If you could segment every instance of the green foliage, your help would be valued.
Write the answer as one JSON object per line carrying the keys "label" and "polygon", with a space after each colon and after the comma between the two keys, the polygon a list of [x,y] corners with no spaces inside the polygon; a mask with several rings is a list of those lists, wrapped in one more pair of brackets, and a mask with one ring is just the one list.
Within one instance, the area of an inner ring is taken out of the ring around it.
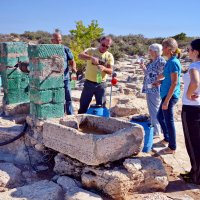
{"label": "green foliage", "polygon": [[120,52],[120,48],[118,44],[116,43],[114,43],[111,48],[110,51],[113,55],[115,60],[119,60],[120,58],[124,57],[124,54],[121,50]]}
{"label": "green foliage", "polygon": [[187,38],[186,34],[182,32],[183,33],[178,34],[172,37],[175,39],[178,40],[183,40],[187,39]]}
{"label": "green foliage", "polygon": [[47,32],[41,31],[32,32],[28,31],[25,31],[24,33],[19,36],[24,37],[30,40],[39,40],[44,39],[42,40],[46,39],[50,39],[51,38],[51,34]]}
{"label": "green foliage", "polygon": [[14,33],[10,33],[10,35],[16,38],[19,38],[19,34]]}
{"label": "green foliage", "polygon": [[96,20],[92,20],[90,24],[86,27],[83,23],[84,22],[80,21],[76,22],[76,29],[72,30],[70,30],[71,36],[72,34],[72,39],[70,42],[70,48],[72,51],[74,55],[75,61],[76,61],[78,70],[82,71],[84,69],[85,63],[85,62],[79,59],[78,58],[79,53],[83,51],[83,50],[92,46],[98,38],[99,39],[103,34],[103,28],[100,28],[99,25]]}
{"label": "green foliage", "polygon": [[[70,47],[70,48],[74,54],[75,59],[78,67],[82,71],[86,63],[78,58],[79,53],[85,49],[90,47],[94,47],[100,45],[98,40],[103,34],[103,28],[100,28],[98,22],[94,20],[87,26],[85,26],[82,21],[76,22],[76,29],[70,31],[70,35],[63,35],[63,44]],[[134,35],[130,34],[123,36],[108,35],[113,39],[113,44],[109,50],[114,56],[115,60],[119,60],[119,59],[124,57],[125,54],[130,55],[136,55],[134,54],[142,55],[147,54],[149,45],[154,44],[152,43],[157,43],[161,44],[164,38],[159,37],[157,38],[145,38],[142,34],[138,34]],[[41,44],[51,44],[51,34],[47,32],[43,31],[29,32],[31,31],[25,31],[22,35],[14,33],[8,34],[0,34],[0,42],[12,42],[13,38],[17,38],[21,41],[27,42],[32,41],[37,42]],[[195,39],[194,37],[188,37],[185,33],[181,33],[173,36],[177,41],[180,49],[186,48],[187,45],[191,43],[191,41]]]}
{"label": "green foliage", "polygon": [[130,55],[138,54],[139,55],[145,55],[143,54],[147,53],[148,47],[147,42],[148,44],[148,39],[144,38],[145,37],[141,34],[134,35],[130,34],[126,36],[118,36],[110,35],[112,38],[114,43],[113,44],[111,49],[111,53],[113,53],[115,60],[120,60],[118,59],[124,57],[125,54]]}
{"label": "green foliage", "polygon": [[38,44],[51,44],[51,39],[49,38],[43,38],[38,40]]}

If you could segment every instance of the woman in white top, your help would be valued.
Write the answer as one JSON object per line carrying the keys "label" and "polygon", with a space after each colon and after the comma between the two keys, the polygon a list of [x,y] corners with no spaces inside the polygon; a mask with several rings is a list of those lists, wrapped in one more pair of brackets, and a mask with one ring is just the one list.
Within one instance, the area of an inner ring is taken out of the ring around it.
{"label": "woman in white top", "polygon": [[185,181],[191,183],[200,184],[200,155],[199,157],[200,149],[200,39],[195,39],[197,40],[192,41],[188,50],[189,56],[192,61],[189,67],[188,72],[184,75],[183,79],[184,83],[184,92],[182,102],[183,102],[182,111],[182,121],[185,139],[186,148],[189,155],[191,164],[191,168],[190,172],[181,175]]}

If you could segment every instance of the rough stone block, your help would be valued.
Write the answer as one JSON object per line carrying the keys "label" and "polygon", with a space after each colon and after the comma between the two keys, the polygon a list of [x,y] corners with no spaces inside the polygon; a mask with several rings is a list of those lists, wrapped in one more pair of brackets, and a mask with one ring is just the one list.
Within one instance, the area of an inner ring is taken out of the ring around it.
{"label": "rough stone block", "polygon": [[29,102],[29,91],[25,89],[8,89],[10,90],[5,90],[4,95],[4,100],[5,104],[10,104],[24,102]]}
{"label": "rough stone block", "polygon": [[65,199],[72,200],[103,200],[100,196],[94,193],[88,191],[81,188],[81,186],[79,187],[76,180],[70,178],[66,176],[64,177],[59,177],[57,181],[57,182],[63,189],[65,193]]}
{"label": "rough stone block", "polygon": [[[14,58],[12,57],[5,57],[1,59],[1,63],[5,65],[5,66],[14,67],[19,61],[23,62],[27,62],[28,61],[28,57],[26,56],[21,56],[19,57]],[[17,56],[18,56],[18,54],[14,55]]]}
{"label": "rough stone block", "polygon": [[40,104],[35,104],[31,102],[30,105],[30,114],[38,118],[39,119],[43,119],[54,118],[63,117],[64,113],[64,105],[63,103],[53,104],[46,104],[38,105]]}
{"label": "rough stone block", "polygon": [[23,179],[21,175],[21,170],[14,165],[15,164],[9,163],[1,163],[0,168],[0,185],[1,187],[12,188],[17,187],[21,185],[23,185],[22,182]]}
{"label": "rough stone block", "polygon": [[52,101],[52,90],[40,90],[42,91],[32,88],[30,90],[30,101],[34,103],[35,104],[43,104],[48,103]]}
{"label": "rough stone block", "polygon": [[8,55],[10,53],[17,53],[21,54],[19,53],[23,54],[25,51],[27,54],[27,50],[28,46],[27,43],[21,42],[2,42],[4,43],[0,43],[0,53],[4,55]]}
{"label": "rough stone block", "polygon": [[52,102],[55,103],[63,103],[65,100],[65,93],[64,88],[58,88],[60,89],[52,90],[53,95],[52,96]]}
{"label": "rough stone block", "polygon": [[6,89],[10,90],[15,89],[27,89],[23,91],[26,92],[28,92],[29,78],[28,76],[25,77],[18,77],[6,79],[3,76],[3,88]]}
{"label": "rough stone block", "polygon": [[91,167],[85,168],[84,172],[81,177],[83,185],[88,188],[94,188],[102,191],[110,196],[114,199],[135,199],[131,198],[134,192],[143,193],[153,192],[160,191],[165,191],[168,184],[168,180],[166,172],[164,168],[160,159],[151,157],[136,157],[138,158],[127,159],[124,161],[123,166],[118,166],[112,169],[95,169]]}
{"label": "rough stone block", "polygon": [[20,88],[25,89],[26,87],[29,91],[29,76],[26,74],[22,73],[22,75],[20,81]]}
{"label": "rough stone block", "polygon": [[7,79],[7,84],[3,84],[4,89],[12,90],[13,89],[19,89],[20,87],[20,79],[18,78],[14,78],[16,79]]}
{"label": "rough stone block", "polygon": [[[76,120],[80,123],[79,126],[79,130],[56,123],[50,121],[44,123],[43,130],[43,135],[44,145],[78,160],[86,164],[91,165],[97,165],[111,161],[119,160],[120,159],[131,155],[136,154],[140,151],[142,144],[144,132],[143,128],[139,125],[134,124],[112,118],[107,118],[88,115],[78,115]],[[70,116],[67,116],[65,120],[70,120]]]}
{"label": "rough stone block", "polygon": [[64,57],[53,56],[50,58],[34,58],[30,59],[29,65],[30,69],[30,75],[35,76],[41,76],[43,77],[47,75],[51,75],[54,71],[54,73],[62,73],[64,72],[64,68],[66,64],[64,60]]}
{"label": "rough stone block", "polygon": [[28,52],[29,58],[51,58],[53,56],[58,56],[65,57],[64,47],[63,45],[47,44],[41,44],[37,45],[29,45],[28,48]]}
{"label": "rough stone block", "polygon": [[63,75],[59,76],[50,76],[46,78],[37,78],[36,76],[36,78],[32,76],[30,78],[30,87],[35,88],[37,88],[39,90],[45,90],[55,88],[60,88],[64,87],[63,76]]}
{"label": "rough stone block", "polygon": [[1,63],[5,65],[5,66],[9,66],[12,67],[16,65],[18,61],[23,61],[21,62],[28,61],[28,56],[27,49],[28,47],[26,43],[22,42],[3,42],[5,43],[0,43],[0,51]]}
{"label": "rough stone block", "polygon": [[30,112],[30,104],[28,103],[15,103],[17,104],[12,104],[8,105],[4,104],[3,107],[4,113],[5,111],[6,116],[10,116],[22,114],[29,114]]}
{"label": "rough stone block", "polygon": [[15,67],[11,68],[7,68],[4,72],[3,70],[2,75],[4,78],[17,78],[21,77],[22,73],[18,68],[13,68]]}
{"label": "rough stone block", "polygon": [[0,193],[0,199],[3,200],[26,200],[24,199],[31,200],[62,200],[64,199],[62,190],[60,186],[51,181],[43,180],[41,181],[35,182],[31,184],[20,187],[4,192]]}
{"label": "rough stone block", "polygon": [[[29,82],[29,77],[24,75],[23,74],[19,69],[15,68],[6,68],[5,70],[1,72],[2,80],[2,84],[5,90],[6,89],[22,88],[26,88],[28,86]],[[17,82],[16,83],[16,84],[13,83]],[[26,85],[25,83],[26,81]]]}

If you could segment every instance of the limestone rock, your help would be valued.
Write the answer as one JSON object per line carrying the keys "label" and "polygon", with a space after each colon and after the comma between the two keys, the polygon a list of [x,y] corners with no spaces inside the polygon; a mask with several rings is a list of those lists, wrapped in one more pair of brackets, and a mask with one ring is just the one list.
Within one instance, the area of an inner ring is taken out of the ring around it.
{"label": "limestone rock", "polygon": [[30,104],[28,103],[21,103],[19,104],[13,104],[7,105],[3,105],[4,113],[5,111],[6,116],[10,116],[20,114],[29,114],[30,110]]}
{"label": "limestone rock", "polygon": [[119,117],[132,115],[137,114],[141,113],[140,112],[140,109],[133,105],[129,104],[116,104],[111,110],[112,114],[114,114],[114,116],[119,116]]}
{"label": "limestone rock", "polygon": [[83,189],[79,187],[80,183],[79,185],[76,180],[73,179],[66,176],[63,176],[58,178],[57,183],[62,187],[65,192],[65,200],[102,200],[102,198],[98,195]]}
{"label": "limestone rock", "polygon": [[4,187],[11,188],[17,187],[21,185],[22,185],[23,182],[21,174],[21,170],[11,163],[0,163],[0,187]]}
{"label": "limestone rock", "polygon": [[[26,155],[24,143],[22,139],[19,139],[15,141],[6,145],[0,146],[0,157],[2,161],[10,162],[14,162],[25,163],[28,161]],[[13,138],[20,134],[23,130],[23,126],[19,125],[16,125],[14,122],[6,120],[7,119],[0,118],[0,139],[1,143],[8,141]],[[20,155],[24,154],[23,155],[23,156]]]}
{"label": "limestone rock", "polygon": [[40,181],[33,184],[20,187],[4,192],[0,193],[0,200],[26,200],[24,199],[33,200],[61,200],[65,199],[63,197],[62,190],[60,186],[50,181],[44,180],[45,181]]}
{"label": "limestone rock", "polygon": [[[89,115],[77,115],[77,120],[80,124],[79,125],[80,129],[79,130],[56,123],[50,122],[44,122],[43,135],[44,145],[78,160],[86,164],[91,165],[98,165],[102,163],[106,163],[110,161],[114,161],[135,154],[139,154],[142,144],[144,132],[143,128],[139,125],[112,118],[107,118]],[[64,119],[68,121],[68,118]]]}
{"label": "limestone rock", "polygon": [[68,175],[73,176],[77,178],[80,178],[82,171],[85,166],[86,165],[82,163],[77,161],[76,160],[69,157],[63,154],[59,153],[59,155],[58,153],[54,159],[55,161],[55,165],[53,170],[58,174],[63,175]]}
{"label": "limestone rock", "polygon": [[126,199],[135,192],[147,192],[164,191],[168,183],[167,175],[163,166],[160,160],[156,158],[148,157],[140,157],[128,159],[123,163],[124,167],[118,166],[112,169],[96,169],[89,167],[84,169],[82,176],[82,181],[83,185],[89,188],[95,188],[99,190],[103,190],[106,194],[110,195],[114,199],[121,199],[125,200]]}
{"label": "limestone rock", "polygon": [[171,200],[175,198],[170,198],[168,197],[164,194],[156,192],[156,193],[143,194],[139,195],[142,200]]}
{"label": "limestone rock", "polygon": [[[137,170],[141,171],[144,176],[144,182],[140,188],[140,191],[154,191],[159,190],[164,191],[168,183],[167,175],[165,170],[160,159],[152,157],[142,157],[144,158],[132,159],[127,159],[124,163],[125,168],[131,173],[135,173],[133,172]],[[132,164],[132,168],[131,166]]]}

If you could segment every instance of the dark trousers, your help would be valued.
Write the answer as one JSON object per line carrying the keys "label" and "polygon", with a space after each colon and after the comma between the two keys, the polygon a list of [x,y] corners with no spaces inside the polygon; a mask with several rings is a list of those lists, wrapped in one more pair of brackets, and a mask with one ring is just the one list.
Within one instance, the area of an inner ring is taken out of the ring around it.
{"label": "dark trousers", "polygon": [[173,109],[175,104],[177,103],[178,99],[173,97],[172,97],[169,102],[168,109],[166,110],[162,110],[162,105],[165,100],[165,98],[162,99],[159,110],[158,111],[157,118],[161,126],[164,136],[164,140],[168,142],[170,142],[169,143],[168,147],[173,150],[177,149],[176,148],[176,133],[175,129],[174,120]]}
{"label": "dark trousers", "polygon": [[92,100],[93,95],[94,95],[96,100],[96,104],[105,106],[106,100],[105,96],[106,92],[106,82],[98,83],[93,82],[86,80],[84,84],[84,87],[81,95],[80,102],[80,107],[78,111],[78,114],[86,113],[90,103]]}
{"label": "dark trousers", "polygon": [[199,184],[200,184],[200,106],[195,106],[183,105],[182,110],[181,116],[182,118],[183,129],[185,138],[185,142],[187,151],[190,158],[191,166],[191,176],[194,183]]}
{"label": "dark trousers", "polygon": [[72,102],[71,93],[71,89],[70,80],[68,79],[66,80],[64,80],[65,97],[65,105],[64,109],[66,114],[67,112],[67,115],[72,115],[74,112]]}

